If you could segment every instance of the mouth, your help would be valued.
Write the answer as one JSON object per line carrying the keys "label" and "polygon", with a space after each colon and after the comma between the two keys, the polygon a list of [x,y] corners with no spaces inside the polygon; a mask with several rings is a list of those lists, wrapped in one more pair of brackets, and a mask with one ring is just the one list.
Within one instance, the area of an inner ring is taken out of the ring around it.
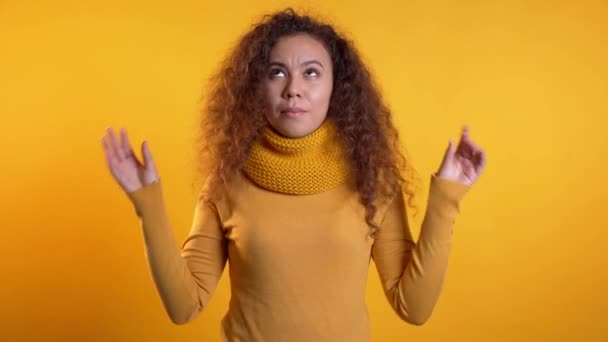
{"label": "mouth", "polygon": [[306,112],[296,112],[288,111],[284,111],[280,113],[284,115],[284,116],[291,117],[297,117],[301,116]]}
{"label": "mouth", "polygon": [[297,107],[291,107],[280,111],[281,114],[290,117],[296,117],[300,116],[306,112],[302,109]]}

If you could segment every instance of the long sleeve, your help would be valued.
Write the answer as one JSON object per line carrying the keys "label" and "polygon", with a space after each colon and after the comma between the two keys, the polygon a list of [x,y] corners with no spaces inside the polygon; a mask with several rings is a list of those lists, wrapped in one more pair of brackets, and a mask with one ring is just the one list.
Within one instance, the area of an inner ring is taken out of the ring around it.
{"label": "long sleeve", "polygon": [[184,324],[192,320],[200,314],[209,301],[222,274],[227,258],[226,244],[217,211],[199,197],[195,210],[190,233],[180,247],[174,236],[164,203],[161,181],[148,185],[127,194],[133,204],[144,234],[145,252],[153,279],[166,311],[174,324]]}
{"label": "long sleeve", "polygon": [[417,243],[412,238],[402,193],[395,197],[386,210],[372,250],[372,257],[376,266],[387,299],[400,318],[411,324],[420,325],[427,321],[431,314],[441,293],[448,264],[449,253],[451,248],[452,228],[459,210],[459,203],[470,187],[462,183],[445,179],[432,174],[427,207]]}

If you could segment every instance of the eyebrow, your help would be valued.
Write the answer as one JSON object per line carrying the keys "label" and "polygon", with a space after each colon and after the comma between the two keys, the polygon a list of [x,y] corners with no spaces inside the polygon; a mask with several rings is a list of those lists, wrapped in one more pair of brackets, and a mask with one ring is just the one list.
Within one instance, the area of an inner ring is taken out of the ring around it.
{"label": "eyebrow", "polygon": [[[309,60],[302,63],[300,64],[303,65],[317,64],[320,66],[324,69],[324,66],[319,61],[315,60]],[[287,69],[287,66],[283,63],[276,61],[272,61],[274,62],[270,62],[268,66],[270,67],[271,66],[276,65],[284,68]]]}

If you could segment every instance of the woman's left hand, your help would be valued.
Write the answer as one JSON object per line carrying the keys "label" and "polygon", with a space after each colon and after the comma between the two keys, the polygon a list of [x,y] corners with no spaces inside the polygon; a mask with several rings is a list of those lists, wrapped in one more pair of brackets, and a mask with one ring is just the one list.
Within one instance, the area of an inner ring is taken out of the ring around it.
{"label": "woman's left hand", "polygon": [[486,152],[473,142],[470,137],[468,126],[465,125],[462,130],[461,139],[456,149],[452,140],[450,139],[449,144],[438,172],[435,174],[439,177],[450,180],[457,181],[470,186],[479,178],[486,164]]}

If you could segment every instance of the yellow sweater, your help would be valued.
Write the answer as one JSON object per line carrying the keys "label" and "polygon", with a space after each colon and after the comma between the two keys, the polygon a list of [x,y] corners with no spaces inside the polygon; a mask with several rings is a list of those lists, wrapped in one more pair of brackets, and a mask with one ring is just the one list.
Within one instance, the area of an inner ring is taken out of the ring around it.
{"label": "yellow sweater", "polygon": [[194,214],[190,233],[180,246],[176,242],[163,200],[162,181],[148,185],[127,194],[133,204],[143,230],[147,259],[158,291],[170,319],[177,324],[184,324],[196,318],[208,304],[228,260],[230,273],[231,295],[229,307],[221,322],[221,337],[224,342],[338,341],[371,342],[369,319],[365,301],[365,291],[370,261],[374,260],[387,299],[394,310],[405,322],[418,325],[424,323],[430,316],[442,290],[451,244],[452,230],[461,200],[470,186],[431,175],[427,209],[417,243],[413,239],[407,218],[403,196],[399,195],[378,208],[381,227],[374,239],[368,236],[369,228],[363,219],[365,213],[356,193],[344,184],[319,193],[296,195],[267,190],[240,173],[231,184],[222,200],[209,206],[199,197]]}

